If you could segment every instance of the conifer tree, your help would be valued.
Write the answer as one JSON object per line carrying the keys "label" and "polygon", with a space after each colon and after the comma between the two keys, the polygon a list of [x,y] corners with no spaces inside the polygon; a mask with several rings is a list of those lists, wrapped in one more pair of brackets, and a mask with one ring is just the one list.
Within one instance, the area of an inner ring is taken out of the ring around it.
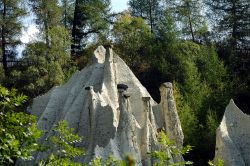
{"label": "conifer tree", "polygon": [[59,25],[60,25],[61,18],[62,14],[61,8],[59,7],[58,2],[57,0],[29,0],[31,5],[32,9],[36,16],[36,23],[40,29],[44,36],[41,38],[45,39],[46,44],[49,48],[49,30],[53,27]]}
{"label": "conifer tree", "polygon": [[179,16],[179,20],[182,24],[182,31],[184,35],[191,36],[191,38],[193,42],[197,42],[197,38],[200,36],[201,36],[207,31],[207,27],[203,16],[201,13],[202,9],[202,4],[201,0],[181,0],[177,5],[177,11]]}
{"label": "conifer tree", "polygon": [[61,0],[62,16],[62,22],[65,28],[70,30],[72,29],[72,25],[74,13],[74,8],[75,0]]}
{"label": "conifer tree", "polygon": [[211,19],[215,20],[214,22],[214,26],[217,27],[217,32],[222,33],[223,37],[227,37],[229,40],[231,47],[236,47],[236,45],[247,45],[250,41],[249,37],[250,33],[250,1],[248,0],[206,0],[206,3],[210,9],[210,16],[215,16]]}
{"label": "conifer tree", "polygon": [[23,55],[21,59],[22,65],[22,72],[16,69],[11,72],[11,81],[13,85],[26,94],[30,96],[34,97],[38,95],[47,91],[54,86],[62,84],[66,80],[67,80],[75,69],[72,62],[70,58],[70,50],[71,40],[69,30],[64,27],[62,20],[62,9],[57,0],[29,0],[31,6],[33,11],[36,16],[36,21],[38,28],[39,26],[41,36],[39,41],[33,41],[26,45],[26,49],[24,50]]}
{"label": "conifer tree", "polygon": [[75,0],[75,4],[74,15],[72,26],[72,39],[71,52],[71,56],[74,57],[81,55],[83,49],[86,45],[88,38],[93,34],[97,34],[104,30],[108,28],[108,21],[110,9],[110,0]]}
{"label": "conifer tree", "polygon": [[21,0],[0,0],[0,29],[1,36],[0,34],[1,46],[1,53],[3,68],[6,76],[9,73],[7,72],[8,68],[7,61],[12,58],[14,58],[17,54],[15,50],[15,47],[21,42],[19,37],[21,34],[21,30],[22,26],[21,19],[26,15],[25,10],[21,5]]}
{"label": "conifer tree", "polygon": [[[249,102],[250,96],[250,76],[249,72],[250,68],[250,60],[249,56],[250,44],[250,18],[250,0],[206,0],[206,4],[207,4],[210,10],[210,16],[215,16],[209,19],[214,20],[213,25],[215,33],[219,34],[217,38],[218,44],[218,49],[221,57],[223,57],[231,73],[232,87],[232,92],[234,96],[234,99],[238,106],[247,113],[250,113],[250,106]],[[237,91],[234,90],[237,89]]]}
{"label": "conifer tree", "polygon": [[161,13],[160,0],[130,0],[129,3],[129,5],[132,11],[132,15],[136,17],[141,17],[147,21],[151,29],[151,31],[152,33],[154,29],[158,20],[159,20],[160,14]]}

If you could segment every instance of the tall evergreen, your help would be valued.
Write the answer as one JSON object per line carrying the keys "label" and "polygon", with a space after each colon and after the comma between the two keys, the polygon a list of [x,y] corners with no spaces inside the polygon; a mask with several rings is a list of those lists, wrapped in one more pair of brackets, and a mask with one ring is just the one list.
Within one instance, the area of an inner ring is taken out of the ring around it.
{"label": "tall evergreen", "polygon": [[43,39],[45,39],[46,44],[49,48],[49,31],[51,28],[60,24],[62,12],[61,9],[58,4],[58,0],[29,0],[31,5],[32,9],[36,16],[36,23],[40,29],[40,31],[44,34]]}
{"label": "tall evergreen", "polygon": [[141,17],[147,21],[151,29],[151,31],[152,33],[154,29],[158,20],[159,20],[161,11],[160,2],[160,0],[129,0],[129,5],[131,9],[132,13],[133,16],[137,17]]}
{"label": "tall evergreen", "polygon": [[8,73],[8,68],[7,61],[12,58],[12,59],[16,57],[17,53],[16,54],[15,48],[19,43],[20,45],[20,38],[22,25],[21,20],[26,13],[25,14],[25,10],[21,5],[21,0],[0,0],[0,29],[1,36],[0,34],[1,46],[1,52],[2,62],[5,74],[6,76]]}
{"label": "tall evergreen", "polygon": [[110,0],[75,0],[75,5],[73,22],[72,29],[72,39],[71,52],[71,56],[74,57],[81,55],[82,51],[83,51],[83,47],[85,47],[88,39],[92,34],[97,34],[102,32],[100,31],[107,29],[108,27],[108,19],[110,8]]}
{"label": "tall evergreen", "polygon": [[203,15],[201,14],[202,10],[202,4],[201,0],[181,0],[177,5],[177,10],[179,17],[179,21],[181,22],[182,26],[182,30],[184,35],[191,36],[191,38],[193,42],[197,42],[198,39],[197,38],[203,35],[207,30],[206,24]]}
{"label": "tall evergreen", "polygon": [[31,6],[33,11],[36,16],[36,23],[40,30],[41,37],[39,41],[33,41],[26,45],[26,49],[24,50],[22,58],[22,72],[17,70],[13,70],[11,74],[12,76],[12,84],[20,90],[26,94],[33,97],[45,92],[54,86],[59,85],[65,81],[71,75],[71,71],[75,69],[72,64],[70,58],[70,51],[71,39],[69,31],[64,25],[62,20],[63,16],[62,8],[58,0],[29,0]]}
{"label": "tall evergreen", "polygon": [[249,102],[250,98],[250,72],[249,74],[250,66],[250,29],[250,0],[207,0],[206,3],[210,9],[209,13],[214,21],[214,31],[221,36],[217,39],[218,43],[217,43],[220,56],[224,59],[229,68],[231,72],[231,80],[233,80],[233,86],[232,91],[234,100],[240,108],[246,112],[250,113],[250,106]]}
{"label": "tall evergreen", "polygon": [[215,20],[214,24],[217,28],[218,32],[220,32],[225,39],[225,37],[229,40],[231,47],[236,47],[236,45],[245,45],[249,45],[250,39],[249,40],[250,32],[250,1],[248,0],[206,0],[206,4],[210,7],[210,15],[214,16],[216,16],[211,19]]}
{"label": "tall evergreen", "polygon": [[72,25],[74,14],[74,8],[75,0],[61,0],[60,3],[61,3],[62,13],[62,22],[65,28],[68,29],[72,29]]}

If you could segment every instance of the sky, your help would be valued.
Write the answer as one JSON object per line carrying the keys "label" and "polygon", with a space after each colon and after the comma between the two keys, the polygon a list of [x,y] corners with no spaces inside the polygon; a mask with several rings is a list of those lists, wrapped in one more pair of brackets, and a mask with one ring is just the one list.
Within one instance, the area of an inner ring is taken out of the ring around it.
{"label": "sky", "polygon": [[[34,23],[34,17],[29,16],[24,20],[24,24],[25,28],[23,28],[22,33],[21,39],[22,43],[26,44],[35,39],[36,39],[36,34],[40,32]],[[120,12],[128,8],[128,4],[127,6],[128,0],[111,0],[111,7],[113,12]],[[18,49],[19,57],[21,56],[21,53],[24,49],[25,48],[24,45],[20,45],[22,46],[18,46],[17,51]]]}
{"label": "sky", "polygon": [[126,9],[127,9],[128,5],[127,7],[128,0],[111,0],[112,10],[116,12],[122,11]]}

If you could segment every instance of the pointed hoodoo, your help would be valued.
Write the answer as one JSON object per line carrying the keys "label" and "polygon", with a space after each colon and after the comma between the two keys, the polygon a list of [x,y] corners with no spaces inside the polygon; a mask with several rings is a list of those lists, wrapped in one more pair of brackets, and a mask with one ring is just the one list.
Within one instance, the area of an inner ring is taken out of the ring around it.
{"label": "pointed hoodoo", "polygon": [[150,97],[142,97],[142,100],[144,104],[144,110],[145,122],[144,126],[142,130],[142,132],[141,139],[142,137],[141,144],[141,149],[142,157],[144,160],[142,161],[143,165],[151,165],[151,161],[149,155],[146,153],[151,151],[151,147],[150,132],[150,125],[152,121],[150,119],[151,106],[150,101]]}
{"label": "pointed hoodoo", "polygon": [[175,102],[173,94],[173,90],[172,83],[168,82],[163,84],[162,84],[160,88],[161,100],[160,104],[163,117],[164,117],[165,124],[164,128],[165,127],[166,132],[172,141],[173,140],[174,140],[178,148],[182,148],[184,136],[182,130],[181,125],[177,111]]}
{"label": "pointed hoodoo", "polygon": [[246,114],[243,113],[235,104],[233,100],[230,100],[230,102],[226,108],[222,121],[216,132],[216,146],[214,162],[217,163],[220,158],[224,161],[224,165],[229,166],[249,166],[250,164],[250,130],[250,116]]}
{"label": "pointed hoodoo", "polygon": [[[141,158],[140,153],[138,139],[136,134],[138,130],[137,126],[135,125],[136,121],[131,111],[129,98],[130,96],[127,92],[128,86],[124,84],[118,84],[117,87],[119,95],[119,104],[120,116],[118,128],[117,133],[118,140],[120,143],[120,150],[125,154],[121,154],[121,155],[128,154],[136,158],[135,159]],[[137,160],[137,164],[141,165],[141,161]]]}
{"label": "pointed hoodoo", "polygon": [[94,147],[93,148],[94,144],[94,138],[93,138],[95,130],[96,122],[96,107],[97,107],[95,99],[95,93],[93,89],[93,86],[92,86],[85,87],[85,90],[88,91],[89,95],[90,103],[89,101],[88,114],[88,119],[89,123],[88,125],[89,129],[88,127],[89,135],[88,133],[89,137],[89,145],[87,151],[87,152],[91,153],[91,152]]}

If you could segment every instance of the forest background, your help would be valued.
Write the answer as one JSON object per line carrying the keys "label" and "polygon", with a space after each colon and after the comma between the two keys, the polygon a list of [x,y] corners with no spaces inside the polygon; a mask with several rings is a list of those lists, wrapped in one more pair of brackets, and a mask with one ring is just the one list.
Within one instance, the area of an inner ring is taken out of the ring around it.
{"label": "forest background", "polygon": [[[246,113],[250,114],[250,71],[250,0],[128,0],[128,9],[120,12],[111,11],[111,2],[107,0],[0,0],[0,40],[1,44],[0,53],[1,66],[0,71],[0,84],[10,89],[14,88],[29,97],[30,101],[35,97],[46,92],[54,86],[64,84],[75,71],[85,67],[95,48],[99,45],[113,44],[115,52],[123,58],[135,74],[158,103],[160,99],[158,87],[164,82],[169,81],[174,83],[175,96],[185,138],[185,143],[194,146],[193,150],[184,158],[194,161],[195,165],[206,165],[207,161],[213,158],[215,149],[215,132],[221,120],[226,106],[230,98],[234,99],[237,105]],[[27,42],[20,57],[17,47],[23,44],[20,40],[24,26],[23,20],[27,17],[34,17],[33,22],[39,31],[35,39]],[[15,111],[20,111],[14,107],[10,108]],[[5,98],[2,94],[1,100]]]}

